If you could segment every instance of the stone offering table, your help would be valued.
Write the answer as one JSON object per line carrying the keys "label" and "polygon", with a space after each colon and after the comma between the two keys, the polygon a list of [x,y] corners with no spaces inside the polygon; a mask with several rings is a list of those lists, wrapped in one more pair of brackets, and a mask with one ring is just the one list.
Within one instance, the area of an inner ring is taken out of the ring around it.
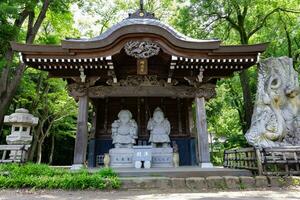
{"label": "stone offering table", "polygon": [[144,168],[151,168],[152,156],[152,146],[148,146],[144,145],[146,146],[133,146],[134,152],[133,160],[134,162],[135,168],[141,168],[142,166],[142,162],[144,162]]}
{"label": "stone offering table", "polygon": [[154,148],[151,146],[146,145],[144,146],[133,146],[133,148],[114,148],[110,149],[109,153],[110,159],[110,167],[117,168],[135,168],[141,168],[142,166],[142,162],[144,162],[144,168],[159,167],[173,167],[173,150],[171,147],[163,148]]}

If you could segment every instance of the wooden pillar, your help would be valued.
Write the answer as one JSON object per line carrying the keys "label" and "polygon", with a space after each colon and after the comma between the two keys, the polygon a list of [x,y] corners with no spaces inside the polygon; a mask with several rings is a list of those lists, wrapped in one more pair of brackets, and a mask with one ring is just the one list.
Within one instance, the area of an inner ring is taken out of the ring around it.
{"label": "wooden pillar", "polygon": [[87,94],[79,97],[78,107],[77,128],[75,143],[74,155],[74,159],[73,164],[71,169],[75,170],[79,169],[83,167],[86,160],[87,141],[88,139],[88,106],[89,102]]}
{"label": "wooden pillar", "polygon": [[205,101],[206,100],[202,97],[197,97],[195,98],[196,112],[196,121],[198,145],[197,144],[198,147],[199,165],[204,168],[213,167],[210,161],[210,156],[208,140],[207,122],[206,120]]}

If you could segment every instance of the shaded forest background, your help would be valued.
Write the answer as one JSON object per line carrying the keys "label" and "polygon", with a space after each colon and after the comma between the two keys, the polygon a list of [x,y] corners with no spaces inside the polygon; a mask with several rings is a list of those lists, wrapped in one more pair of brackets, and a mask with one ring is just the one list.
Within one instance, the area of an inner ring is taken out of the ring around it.
{"label": "shaded forest background", "polygon": [[[0,3],[0,134],[1,143],[5,143],[5,137],[9,132],[9,127],[3,126],[2,121],[5,114],[10,114],[17,108],[23,107],[28,109],[31,113],[40,118],[40,122],[33,132],[34,139],[30,156],[30,161],[48,163],[58,165],[71,164],[73,156],[73,148],[75,135],[77,107],[76,102],[67,93],[65,80],[59,79],[52,79],[48,77],[47,73],[28,68],[19,61],[19,56],[10,49],[9,41],[16,41],[31,44],[59,44],[62,39],[68,38],[93,37],[102,33],[111,26],[127,17],[128,13],[136,10],[139,6],[139,0],[116,0],[110,1],[94,0],[3,0]],[[300,0],[191,0],[187,1],[179,0],[147,0],[145,4],[145,10],[152,12],[162,21],[171,25],[182,33],[191,37],[202,39],[219,38],[225,45],[263,43],[269,42],[268,50],[260,57],[264,58],[272,56],[288,56],[293,58],[295,69],[299,72],[300,50]],[[238,73],[229,79],[217,81],[217,97],[207,103],[207,110],[209,131],[213,137],[214,143],[212,147],[214,163],[220,164],[222,159],[222,153],[224,149],[247,146],[244,135],[250,124],[256,88],[256,66],[252,66],[249,70]]]}

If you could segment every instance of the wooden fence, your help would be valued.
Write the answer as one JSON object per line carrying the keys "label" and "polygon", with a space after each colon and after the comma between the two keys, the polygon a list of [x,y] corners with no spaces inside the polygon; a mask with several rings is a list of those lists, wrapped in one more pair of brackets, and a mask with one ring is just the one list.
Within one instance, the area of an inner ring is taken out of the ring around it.
{"label": "wooden fence", "polygon": [[224,155],[224,161],[223,166],[227,168],[247,169],[252,171],[254,174],[263,175],[300,175],[300,146],[293,146],[289,147],[264,148],[261,149],[255,148],[248,148],[225,150]]}

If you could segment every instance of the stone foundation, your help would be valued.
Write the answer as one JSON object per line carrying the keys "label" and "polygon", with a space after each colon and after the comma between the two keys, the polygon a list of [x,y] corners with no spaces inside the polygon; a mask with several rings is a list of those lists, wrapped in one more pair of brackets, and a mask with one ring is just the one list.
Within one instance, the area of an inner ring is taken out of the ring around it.
{"label": "stone foundation", "polygon": [[[134,168],[135,167],[134,162],[136,158],[135,159],[134,153],[139,149],[137,148],[113,148],[109,150],[110,162],[110,167],[114,168],[125,167],[130,167]],[[173,149],[169,147],[167,148],[153,148],[148,152],[150,157],[145,160],[151,160],[151,167],[173,167]]]}
{"label": "stone foundation", "polygon": [[208,177],[201,177],[179,178],[157,177],[121,177],[120,179],[122,184],[121,187],[123,189],[164,189],[189,190],[196,191],[219,190],[240,190],[270,188],[268,187],[278,188],[294,186],[300,186],[300,177],[273,177],[259,176],[255,177],[245,176],[238,177],[234,176],[212,176]]}

